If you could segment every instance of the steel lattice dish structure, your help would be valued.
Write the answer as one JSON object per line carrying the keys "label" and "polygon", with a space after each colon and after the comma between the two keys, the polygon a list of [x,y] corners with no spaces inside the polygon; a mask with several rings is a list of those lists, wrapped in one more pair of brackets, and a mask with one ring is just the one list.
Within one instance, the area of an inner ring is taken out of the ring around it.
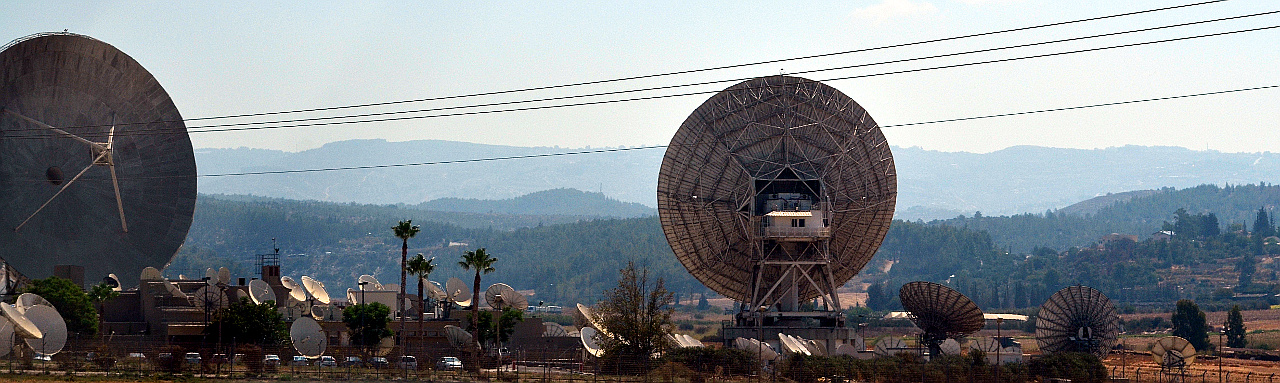
{"label": "steel lattice dish structure", "polygon": [[0,257],[30,279],[51,276],[54,264],[83,265],[87,279],[96,280],[111,273],[121,276],[125,285],[135,285],[141,268],[165,266],[183,242],[191,225],[196,197],[196,166],[191,143],[181,114],[157,80],[135,60],[111,45],[85,36],[67,33],[48,33],[24,37],[5,46],[0,57],[0,196]]}
{"label": "steel lattice dish structure", "polygon": [[1041,351],[1046,353],[1069,352],[1082,352],[1091,353],[1103,357],[1115,346],[1120,328],[1120,319],[1111,301],[1099,291],[1089,287],[1077,285],[1064,288],[1055,293],[1042,305],[1037,317],[1036,340]]}
{"label": "steel lattice dish structure", "polygon": [[923,332],[923,338],[933,356],[939,351],[940,345],[945,339],[958,337],[970,334],[983,328],[985,323],[982,311],[972,300],[955,290],[940,284],[922,281],[906,283],[900,290],[899,295],[903,308],[910,313],[910,318]]}
{"label": "steel lattice dish structure", "polygon": [[785,75],[752,79],[730,87],[708,99],[685,120],[672,139],[664,157],[658,179],[657,200],[662,228],[677,258],[701,283],[729,298],[745,303],[777,301],[787,288],[772,288],[794,270],[773,261],[829,265],[823,270],[809,268],[810,275],[793,274],[797,289],[789,299],[802,301],[826,295],[858,273],[876,252],[889,228],[896,200],[896,173],[890,149],[877,124],[859,104],[836,89],[815,81]]}

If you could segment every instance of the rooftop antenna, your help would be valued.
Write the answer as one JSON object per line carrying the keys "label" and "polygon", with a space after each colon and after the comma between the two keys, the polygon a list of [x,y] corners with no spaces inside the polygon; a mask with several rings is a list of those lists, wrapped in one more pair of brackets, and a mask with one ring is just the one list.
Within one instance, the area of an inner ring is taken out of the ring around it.
{"label": "rooftop antenna", "polygon": [[972,300],[955,290],[943,285],[931,282],[918,281],[905,284],[901,289],[899,295],[903,306],[909,313],[909,318],[923,331],[920,335],[921,344],[927,347],[930,355],[940,355],[940,344],[947,339],[965,336],[981,329],[985,325],[982,311]]}
{"label": "rooftop antenna", "polygon": [[1080,352],[1091,353],[1103,358],[1115,346],[1120,328],[1119,317],[1111,301],[1099,291],[1089,287],[1077,285],[1064,288],[1055,293],[1042,305],[1037,317],[1036,340],[1041,351],[1045,353],[1070,352]]}
{"label": "rooftop antenna", "polygon": [[290,277],[285,276],[281,278],[281,285],[287,289],[288,289],[289,295],[294,301],[303,302],[307,301],[307,296],[303,286]]}
{"label": "rooftop antenna", "polygon": [[329,295],[327,292],[323,283],[308,276],[301,276],[302,283],[305,288],[315,300],[322,304],[326,305],[330,304],[331,300]]}

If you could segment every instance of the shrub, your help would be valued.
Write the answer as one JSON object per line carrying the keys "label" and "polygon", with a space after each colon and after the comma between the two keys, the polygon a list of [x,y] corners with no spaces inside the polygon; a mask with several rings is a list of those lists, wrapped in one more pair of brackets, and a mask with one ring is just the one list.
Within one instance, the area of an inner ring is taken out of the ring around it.
{"label": "shrub", "polygon": [[1073,382],[1095,382],[1100,383],[1107,380],[1107,371],[1100,359],[1095,355],[1087,353],[1064,352],[1047,355],[1033,360],[1027,365],[1031,373],[1040,377],[1069,379]]}
{"label": "shrub", "polygon": [[715,373],[718,365],[723,373],[729,375],[747,375],[758,371],[758,365],[754,354],[744,350],[736,349],[718,349],[707,347],[692,347],[690,348],[678,348],[667,352],[663,358],[667,361],[681,364],[695,371],[703,373]]}

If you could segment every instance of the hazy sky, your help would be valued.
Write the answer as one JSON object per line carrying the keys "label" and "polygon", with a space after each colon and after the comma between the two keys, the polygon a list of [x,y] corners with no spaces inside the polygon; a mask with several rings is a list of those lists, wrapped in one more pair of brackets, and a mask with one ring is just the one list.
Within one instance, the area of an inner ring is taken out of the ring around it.
{"label": "hazy sky", "polygon": [[[137,59],[161,81],[186,119],[468,94],[625,77],[844,51],[1186,4],[1196,1],[874,0],[829,2],[561,2],[316,2],[134,2],[46,1],[8,3],[0,17],[0,41],[63,28],[108,42]],[[1280,29],[1036,59],[826,82],[858,100],[881,125],[887,125],[1275,85],[1280,85]],[[884,128],[890,144],[948,151],[988,152],[1016,145],[1091,148],[1126,145],[1168,145],[1233,152],[1280,151],[1280,90],[1269,90],[1076,111],[911,127]],[[345,139],[376,138],[391,140],[437,139],[508,145],[574,147],[666,144],[680,124],[709,94],[546,110],[246,132],[191,133],[196,147],[253,147],[298,151]],[[578,100],[589,101],[724,89],[739,79],[1021,44],[1280,10],[1275,0],[1232,0],[1224,3],[973,39],[718,71],[546,91],[269,118],[276,119],[434,108],[723,80],[711,85]],[[821,80],[1280,25],[1280,14],[1232,21],[949,58],[804,74],[800,76]],[[266,121],[262,118],[188,122],[191,128],[222,122]]]}

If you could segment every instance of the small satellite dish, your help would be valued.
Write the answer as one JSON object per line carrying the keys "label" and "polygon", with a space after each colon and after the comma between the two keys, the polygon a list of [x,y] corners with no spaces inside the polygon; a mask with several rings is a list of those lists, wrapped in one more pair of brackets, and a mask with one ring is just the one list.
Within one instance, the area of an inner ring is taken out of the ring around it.
{"label": "small satellite dish", "polygon": [[382,291],[384,287],[377,279],[377,278],[369,274],[365,274],[358,277],[358,283],[364,283],[363,290],[368,291]]}
{"label": "small satellite dish", "polygon": [[179,298],[186,299],[187,295],[181,291],[179,287],[174,284],[167,278],[163,280],[165,289],[174,297]]}
{"label": "small satellite dish", "polygon": [[231,279],[230,272],[227,267],[220,267],[218,270],[217,277],[218,283],[224,284],[229,284]]}
{"label": "small satellite dish", "polygon": [[941,354],[953,356],[960,355],[962,349],[960,343],[954,339],[948,338],[940,344],[939,349]]}
{"label": "small satellite dish", "polygon": [[14,345],[15,337],[15,330],[12,322],[6,319],[0,318],[0,357],[7,356],[11,351]]}
{"label": "small satellite dish", "polygon": [[541,337],[564,337],[568,336],[567,331],[560,325],[556,323],[552,322],[544,322],[544,331]]}
{"label": "small satellite dish", "polygon": [[471,334],[457,326],[451,325],[444,326],[446,337],[453,348],[461,350],[467,350],[476,346],[475,342]]}
{"label": "small satellite dish", "polygon": [[218,277],[217,270],[211,268],[207,268],[204,275],[207,284],[216,284],[218,281]]}
{"label": "small satellite dish", "polygon": [[465,283],[458,278],[452,277],[446,281],[446,290],[450,300],[464,307],[469,307],[472,303],[472,293]]}
{"label": "small satellite dish", "polygon": [[684,342],[687,346],[685,347],[706,347],[701,341],[694,338],[686,334],[677,334],[683,338]]}
{"label": "small satellite dish", "polygon": [[187,279],[184,274],[179,274],[177,279],[181,281],[182,280],[187,280]]}
{"label": "small satellite dish", "polygon": [[984,325],[984,317],[982,311],[972,300],[955,290],[941,284],[922,281],[915,281],[903,285],[899,294],[903,307],[910,313],[909,318],[923,333],[920,339],[931,355],[940,354],[939,347],[944,340],[967,335],[982,329]]}
{"label": "small satellite dish", "polygon": [[15,332],[21,337],[31,339],[31,338],[38,339],[43,337],[43,334],[38,327],[13,305],[0,302],[0,311],[9,321],[13,323]]}
{"label": "small satellite dish", "polygon": [[803,341],[801,344],[806,347],[810,354],[816,356],[826,356],[825,348],[818,341],[814,340],[810,340],[798,338]]}
{"label": "small satellite dish", "polygon": [[331,300],[327,292],[323,283],[307,276],[301,276],[302,284],[310,295],[322,304],[326,305],[330,304]]}
{"label": "small satellite dish", "polygon": [[735,347],[749,352],[753,354],[757,354],[761,360],[776,360],[779,356],[777,352],[768,345],[754,338],[741,338],[741,337],[734,340]]}
{"label": "small satellite dish", "polygon": [[24,315],[30,320],[43,336],[39,338],[27,338],[26,342],[37,354],[51,356],[61,351],[66,343],[68,333],[65,320],[53,307],[37,305],[28,308]]}
{"label": "small satellite dish", "polygon": [[327,336],[318,322],[312,318],[306,317],[300,317],[291,325],[290,332],[290,337],[295,349],[299,354],[308,358],[317,358],[322,355],[327,347]]}
{"label": "small satellite dish", "polygon": [[583,327],[580,332],[580,338],[587,352],[596,357],[603,357],[604,351],[598,344],[597,338],[598,332],[594,329],[590,327]]}
{"label": "small satellite dish", "polygon": [[888,336],[882,338],[875,343],[874,351],[878,355],[885,356],[889,356],[898,351],[906,348],[905,343],[900,338],[892,336]]}
{"label": "small satellite dish", "polygon": [[194,297],[201,307],[206,310],[212,311],[229,306],[229,299],[223,290],[216,286],[205,285],[200,288],[194,293]]}
{"label": "small satellite dish", "polygon": [[120,281],[118,276],[113,273],[109,273],[107,277],[104,277],[103,282],[105,284],[113,290],[118,292],[122,290]]}
{"label": "small satellite dish", "polygon": [[160,271],[154,267],[148,266],[141,271],[140,276],[140,280],[145,281],[159,281],[163,279]]}
{"label": "small satellite dish", "polygon": [[683,343],[681,338],[678,337],[674,334],[669,333],[664,337],[670,345],[674,348],[682,348],[687,347]]}
{"label": "small satellite dish", "polygon": [[1182,369],[1194,363],[1196,354],[1196,349],[1184,338],[1173,336],[1169,336],[1158,339],[1151,347],[1151,353],[1156,363],[1164,369]]}
{"label": "small satellite dish", "polygon": [[268,301],[275,301],[276,297],[271,286],[264,281],[259,279],[256,279],[249,282],[249,294],[252,301],[256,304],[262,304]]}
{"label": "small satellite dish", "polygon": [[349,304],[353,305],[358,304],[363,304],[358,299],[359,291],[351,288],[348,288],[346,292],[346,297],[349,303]]}
{"label": "small satellite dish", "polygon": [[44,306],[53,307],[52,304],[42,297],[38,295],[30,293],[24,293],[19,295],[15,302],[15,305],[20,311],[24,311],[30,307],[39,305]]}
{"label": "small satellite dish", "polygon": [[236,298],[235,299],[236,302],[239,302],[244,299],[250,299],[250,297],[248,293],[245,289],[241,288],[236,288],[235,291]]}
{"label": "small satellite dish", "polygon": [[834,351],[834,356],[853,356],[857,355],[858,351],[853,345],[847,344],[838,345]]}
{"label": "small satellite dish", "polygon": [[285,276],[281,278],[281,285],[287,289],[288,289],[289,297],[295,301],[300,301],[298,302],[306,301],[306,294],[304,288],[300,284],[290,277]]}
{"label": "small satellite dish", "polygon": [[448,297],[443,288],[440,286],[438,282],[433,281],[429,281],[426,285],[428,290],[428,294],[431,299],[440,300],[444,300],[448,298]]}
{"label": "small satellite dish", "polygon": [[780,343],[784,352],[789,355],[794,354],[811,355],[810,351],[804,345],[800,344],[799,340],[787,334],[779,333],[778,335]]}
{"label": "small satellite dish", "polygon": [[524,311],[528,306],[528,300],[524,295],[517,292],[511,287],[503,283],[496,283],[487,288],[485,294],[485,298],[490,307],[497,309],[504,309],[509,308]]}

